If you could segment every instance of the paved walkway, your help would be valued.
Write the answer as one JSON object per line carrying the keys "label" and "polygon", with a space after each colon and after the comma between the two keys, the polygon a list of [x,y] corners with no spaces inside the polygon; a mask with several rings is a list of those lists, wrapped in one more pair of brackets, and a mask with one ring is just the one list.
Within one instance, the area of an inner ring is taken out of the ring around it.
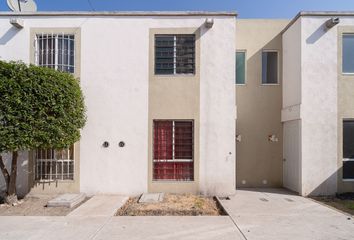
{"label": "paved walkway", "polygon": [[[114,217],[112,211],[122,204],[123,198],[118,196],[112,196],[107,199],[103,197],[96,197],[87,202],[67,217],[0,217],[0,240],[40,240],[44,239],[57,240],[66,240],[70,239],[81,240],[104,240],[108,239],[131,240],[159,240],[163,239],[174,240],[180,239],[187,240],[252,240],[265,239],[270,240],[274,239],[281,240],[317,240],[354,239],[354,221],[346,215],[305,198],[294,195],[284,190],[274,190],[270,189],[259,191],[238,190],[236,195],[229,200],[222,200],[223,205],[231,216],[211,217]],[[104,206],[107,202],[110,207]]]}
{"label": "paved walkway", "polygon": [[338,239],[347,240],[354,239],[354,222],[352,218],[344,214],[306,198],[294,195],[287,191],[279,189],[249,190],[238,190],[236,195],[229,200],[223,200],[222,203],[233,219],[239,228],[248,240],[256,240],[265,239],[270,240],[274,239],[299,240],[333,240]]}
{"label": "paved walkway", "polygon": [[9,217],[0,217],[0,240],[41,240],[45,239],[56,240],[66,240],[70,239],[77,240],[85,240],[89,239],[100,240],[116,239],[123,240],[159,240],[163,239],[174,240],[243,240],[241,235],[229,217],[107,217]]}
{"label": "paved walkway", "polygon": [[118,209],[124,205],[124,204],[128,199],[128,197],[117,195],[97,195],[95,196],[94,196],[86,202],[69,214],[68,216],[83,216],[81,217],[90,216],[103,216],[107,217],[114,216]]}

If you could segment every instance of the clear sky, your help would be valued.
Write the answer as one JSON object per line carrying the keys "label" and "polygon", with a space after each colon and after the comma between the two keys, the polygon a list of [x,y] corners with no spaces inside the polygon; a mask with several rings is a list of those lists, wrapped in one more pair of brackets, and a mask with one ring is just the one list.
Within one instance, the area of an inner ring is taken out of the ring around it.
{"label": "clear sky", "polygon": [[[38,11],[59,11],[63,10],[76,11],[94,11],[92,10],[100,11],[104,10],[111,11],[172,11],[195,10],[218,11],[237,11],[240,18],[293,18],[298,12],[303,10],[312,11],[336,10],[341,11],[354,11],[354,0],[35,0],[38,6]],[[0,11],[8,11],[6,0],[0,0]]]}

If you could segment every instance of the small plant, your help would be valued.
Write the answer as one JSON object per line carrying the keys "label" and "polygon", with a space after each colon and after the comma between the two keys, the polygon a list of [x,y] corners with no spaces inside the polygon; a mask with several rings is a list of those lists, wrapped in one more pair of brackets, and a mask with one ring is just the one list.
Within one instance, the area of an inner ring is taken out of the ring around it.
{"label": "small plant", "polygon": [[354,210],[354,202],[350,201],[349,201],[345,203],[345,207],[351,210]]}
{"label": "small plant", "polygon": [[200,209],[202,209],[204,205],[204,200],[200,198],[197,198],[195,201],[195,205],[194,203],[195,208]]}

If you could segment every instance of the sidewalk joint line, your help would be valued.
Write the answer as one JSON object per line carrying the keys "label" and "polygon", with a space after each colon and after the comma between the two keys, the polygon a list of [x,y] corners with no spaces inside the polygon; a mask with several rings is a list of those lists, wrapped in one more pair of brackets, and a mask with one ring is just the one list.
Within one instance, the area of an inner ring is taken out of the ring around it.
{"label": "sidewalk joint line", "polygon": [[112,220],[113,216],[111,216],[106,220],[105,221],[92,235],[89,239],[94,240],[102,229]]}

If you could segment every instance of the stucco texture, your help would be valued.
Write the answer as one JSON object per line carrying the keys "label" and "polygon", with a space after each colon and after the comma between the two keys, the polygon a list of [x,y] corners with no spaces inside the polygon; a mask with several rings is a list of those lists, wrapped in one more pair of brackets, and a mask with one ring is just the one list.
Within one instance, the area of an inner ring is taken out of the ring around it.
{"label": "stucco texture", "polygon": [[[241,136],[241,142],[236,143],[237,153],[237,160],[236,169],[237,187],[278,187],[282,186],[282,128],[281,118],[282,98],[282,63],[282,43],[281,32],[289,21],[287,20],[269,20],[262,19],[258,20],[238,20],[236,25],[237,31],[236,39],[237,45],[237,50],[246,50],[246,81],[245,85],[236,85],[237,121],[237,134]],[[278,51],[278,74],[279,84],[273,85],[262,85],[262,50],[273,50]],[[268,135],[274,135],[279,140],[276,142],[272,142],[268,140]]]}

